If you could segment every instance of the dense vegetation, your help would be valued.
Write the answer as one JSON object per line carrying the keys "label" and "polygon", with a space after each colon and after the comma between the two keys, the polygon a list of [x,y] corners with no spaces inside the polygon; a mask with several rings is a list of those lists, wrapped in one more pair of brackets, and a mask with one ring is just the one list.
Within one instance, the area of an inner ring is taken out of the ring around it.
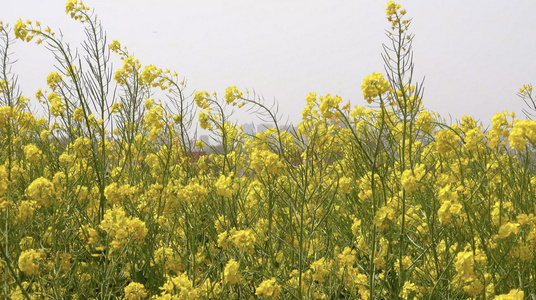
{"label": "dense vegetation", "polygon": [[[0,281],[4,298],[19,299],[147,299],[357,299],[527,299],[536,295],[536,240],[534,146],[536,139],[536,121],[516,119],[512,113],[496,113],[490,129],[468,116],[456,124],[446,124],[439,116],[424,109],[422,87],[413,80],[412,41],[406,11],[392,1],[387,4],[389,43],[384,47],[385,75],[376,72],[364,79],[362,86],[366,106],[353,106],[337,96],[308,94],[300,123],[295,131],[283,131],[276,116],[262,101],[232,86],[220,101],[216,94],[197,92],[189,98],[185,84],[173,73],[151,65],[143,66],[117,40],[109,44],[98,20],[80,1],[69,0],[65,9],[73,19],[83,23],[87,38],[77,53],[59,37],[36,22],[18,20],[12,31],[0,23],[0,221]],[[48,91],[38,90],[33,101],[19,93],[16,76],[10,73],[9,49],[14,39],[41,44],[55,55],[57,71],[47,75]],[[228,120],[228,108],[252,110],[275,126],[252,136]],[[208,147],[193,136],[197,116],[198,126],[209,131],[222,144],[209,155],[196,155],[196,151]],[[529,104],[533,103],[531,85],[525,85],[519,93]],[[113,71],[110,61],[114,54],[122,59],[123,67]],[[30,110],[30,103],[43,105],[43,118]],[[152,99],[159,94],[165,101]]]}

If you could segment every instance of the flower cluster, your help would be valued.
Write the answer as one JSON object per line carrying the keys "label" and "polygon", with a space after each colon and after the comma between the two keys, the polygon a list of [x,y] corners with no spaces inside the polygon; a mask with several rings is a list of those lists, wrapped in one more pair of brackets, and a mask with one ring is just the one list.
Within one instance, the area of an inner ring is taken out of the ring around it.
{"label": "flower cluster", "polygon": [[70,0],[66,3],[65,10],[66,14],[70,15],[71,18],[75,20],[79,20],[83,22],[85,21],[89,21],[89,17],[86,13],[89,9],[90,8],[86,6],[81,2],[83,1],[75,0]]}
{"label": "flower cluster", "polygon": [[384,79],[384,77],[381,73],[375,72],[373,74],[368,76],[363,80],[362,87],[363,96],[368,103],[372,103],[376,98],[380,97],[381,101],[381,95],[391,90],[391,88],[388,81]]}
{"label": "flower cluster", "polygon": [[[397,67],[412,65],[404,9],[393,1],[385,9],[393,30],[388,35],[398,55],[385,57],[387,76],[375,72],[363,80],[363,106],[353,106],[338,95],[310,93],[306,96],[301,122],[294,128],[279,123],[279,115],[267,108],[262,101],[233,86],[226,89],[223,99],[203,91],[194,92],[192,102],[183,84],[170,71],[141,63],[117,41],[107,45],[96,19],[89,18],[87,7],[77,0],[70,0],[65,7],[68,15],[83,22],[90,40],[81,52],[90,68],[73,61],[69,46],[38,23],[18,21],[14,28],[16,38],[27,41],[36,36],[47,40],[63,68],[46,76],[46,88],[35,93],[46,117],[31,113],[34,102],[13,92],[19,89],[6,64],[0,75],[0,222],[1,226],[0,281],[6,298],[19,299],[64,298],[81,299],[464,299],[522,299],[536,293],[536,172],[535,165],[536,122],[505,111],[495,114],[489,127],[467,115],[452,125],[422,106],[423,94],[408,70]],[[227,112],[244,106],[274,123],[263,131],[252,134],[237,126]],[[216,145],[207,145],[194,134],[196,119]],[[107,56],[110,51],[123,60],[119,70],[113,69]],[[530,104],[532,85],[524,85],[518,94]],[[8,61],[9,51],[0,51],[0,61]],[[114,80],[97,74],[115,74]]]}

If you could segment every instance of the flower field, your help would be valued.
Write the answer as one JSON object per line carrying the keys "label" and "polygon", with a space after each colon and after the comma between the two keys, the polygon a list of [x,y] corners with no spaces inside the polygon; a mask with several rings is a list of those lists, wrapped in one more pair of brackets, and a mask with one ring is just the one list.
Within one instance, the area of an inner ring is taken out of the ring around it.
{"label": "flower field", "polygon": [[[387,4],[388,33],[384,56],[385,74],[374,73],[362,80],[363,106],[353,106],[337,96],[308,94],[297,130],[284,131],[278,115],[256,96],[230,86],[222,97],[202,91],[191,93],[176,73],[150,65],[144,66],[117,41],[108,42],[98,19],[82,2],[68,0],[66,14],[84,25],[86,38],[79,50],[71,49],[53,30],[34,21],[18,21],[13,27],[0,23],[0,280],[4,299],[471,299],[536,299],[536,122],[507,112],[496,113],[489,128],[469,116],[452,125],[423,108],[423,88],[413,77],[412,36],[406,10],[392,1]],[[54,54],[58,71],[48,74],[46,90],[38,90],[32,100],[19,91],[16,75],[11,73],[10,46],[15,42],[31,42]],[[249,110],[274,126],[251,136],[229,119],[229,110]],[[192,134],[199,125],[222,144],[211,149]],[[536,110],[531,85],[523,85],[518,95]],[[122,67],[112,70],[111,57],[121,58]],[[31,111],[37,105],[44,107],[40,113]]]}

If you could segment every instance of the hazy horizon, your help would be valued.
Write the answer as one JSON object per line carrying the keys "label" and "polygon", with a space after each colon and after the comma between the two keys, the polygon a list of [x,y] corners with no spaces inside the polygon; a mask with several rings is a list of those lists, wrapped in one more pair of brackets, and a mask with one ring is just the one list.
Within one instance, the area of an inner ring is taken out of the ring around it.
{"label": "hazy horizon", "polygon": [[[107,32],[109,42],[117,39],[145,65],[151,64],[176,71],[188,81],[187,91],[191,93],[199,90],[224,94],[226,87],[236,85],[239,89],[255,91],[269,103],[277,103],[282,121],[299,122],[306,96],[311,93],[338,95],[355,105],[367,105],[361,94],[361,83],[364,77],[374,72],[383,72],[382,43],[389,43],[384,31],[390,26],[385,17],[385,2],[353,2],[341,0],[289,1],[169,1],[152,2],[140,1],[99,1],[83,1],[95,11]],[[536,80],[535,42],[531,37],[536,20],[531,13],[536,10],[536,1],[494,1],[486,5],[458,0],[443,2],[420,1],[399,1],[413,20],[409,31],[414,34],[415,80],[420,82],[424,77],[424,103],[426,108],[439,113],[445,118],[459,119],[467,113],[488,124],[494,113],[508,109],[522,118],[523,101],[515,95],[520,87]],[[65,1],[28,1],[9,1],[0,19],[13,26],[18,18],[36,20],[58,32],[62,31],[65,39],[75,45],[83,38],[83,27],[65,15]],[[13,68],[18,74],[24,96],[32,98],[37,88],[46,88],[46,75],[54,69],[52,55],[43,47],[17,41],[12,50],[17,61]],[[246,111],[235,112],[240,124],[255,121]]]}

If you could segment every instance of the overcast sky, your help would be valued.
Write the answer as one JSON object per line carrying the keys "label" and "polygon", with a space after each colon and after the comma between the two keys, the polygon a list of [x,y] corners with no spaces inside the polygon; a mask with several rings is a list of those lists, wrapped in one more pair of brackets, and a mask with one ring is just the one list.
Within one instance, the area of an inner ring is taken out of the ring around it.
{"label": "overcast sky", "polygon": [[[300,120],[306,96],[311,92],[336,94],[356,105],[365,105],[361,92],[361,83],[364,77],[376,71],[383,72],[382,43],[388,42],[385,32],[389,25],[385,17],[386,1],[342,0],[210,0],[143,0],[86,0],[85,4],[94,9],[104,26],[110,41],[117,39],[145,65],[152,64],[173,70],[188,81],[188,90],[216,91],[223,96],[226,87],[235,85],[240,89],[254,90],[268,102],[277,101],[281,115],[295,123]],[[413,20],[410,31],[415,34],[414,46],[416,79],[425,78],[425,107],[453,120],[469,114],[488,124],[494,113],[505,110],[514,111],[522,118],[523,101],[515,95],[523,84],[536,83],[536,16],[536,0],[450,1],[410,0],[397,2],[404,6]],[[65,0],[27,0],[23,1],[3,1],[0,19],[13,25],[18,18],[42,21],[43,25],[62,30],[66,40],[76,44],[84,36],[82,27],[65,15]],[[13,50],[18,61],[14,68],[26,96],[33,97],[36,88],[46,88],[46,75],[54,70],[52,56],[43,47],[18,42]],[[256,120],[246,114],[237,114],[244,123]]]}

